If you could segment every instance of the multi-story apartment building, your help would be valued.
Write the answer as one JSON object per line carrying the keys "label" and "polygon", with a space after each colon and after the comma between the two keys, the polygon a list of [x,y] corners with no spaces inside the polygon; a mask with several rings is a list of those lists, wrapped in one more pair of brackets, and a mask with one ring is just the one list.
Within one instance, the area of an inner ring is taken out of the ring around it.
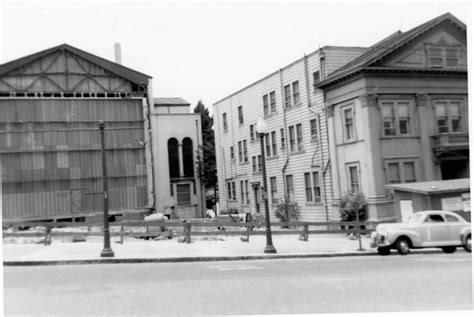
{"label": "multi-story apartment building", "polygon": [[325,79],[327,75],[364,53],[367,49],[355,47],[334,47],[328,46],[320,49],[282,68],[246,87],[215,103],[213,113],[215,122],[216,158],[218,172],[220,211],[235,208],[240,211],[259,213],[263,213],[262,194],[262,165],[260,143],[255,126],[258,119],[263,117],[268,127],[268,133],[265,137],[265,149],[268,191],[271,214],[273,218],[276,203],[286,197],[297,203],[300,209],[301,219],[311,221],[324,221],[334,218],[331,207],[332,199],[331,173],[325,111],[322,92],[314,91],[313,84]]}
{"label": "multi-story apartment building", "polygon": [[367,198],[369,219],[401,220],[400,208],[394,205],[391,194],[385,186],[391,184],[430,181],[469,177],[469,157],[466,25],[450,14],[446,13],[407,32],[397,32],[369,48],[367,52],[318,83],[315,91],[323,90],[326,102],[334,198],[338,197],[346,191],[362,191]]}

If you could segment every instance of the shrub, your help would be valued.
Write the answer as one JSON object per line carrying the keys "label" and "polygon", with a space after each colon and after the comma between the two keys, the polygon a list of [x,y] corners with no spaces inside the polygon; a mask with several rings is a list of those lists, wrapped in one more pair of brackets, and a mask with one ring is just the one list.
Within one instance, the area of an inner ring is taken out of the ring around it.
{"label": "shrub", "polygon": [[341,221],[346,222],[350,222],[357,221],[357,216],[356,211],[359,216],[359,221],[366,221],[366,210],[367,204],[366,199],[363,193],[355,192],[350,192],[342,196],[339,205],[339,210],[341,218]]}
{"label": "shrub", "polygon": [[287,222],[295,220],[298,220],[300,215],[299,208],[298,204],[296,202],[290,201],[287,199],[282,199],[280,198],[275,211],[275,216],[282,222]]}

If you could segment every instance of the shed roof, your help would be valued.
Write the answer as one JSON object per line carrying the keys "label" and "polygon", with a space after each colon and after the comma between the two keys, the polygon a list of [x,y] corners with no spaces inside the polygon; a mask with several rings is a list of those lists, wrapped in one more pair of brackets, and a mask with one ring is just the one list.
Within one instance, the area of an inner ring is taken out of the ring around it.
{"label": "shed roof", "polygon": [[402,48],[443,22],[447,21],[462,31],[466,32],[466,25],[452,14],[448,12],[424,23],[408,31],[404,32],[398,31],[392,34],[370,47],[367,52],[335,71],[317,85],[318,88],[324,88],[354,75],[363,70],[369,71],[373,68],[375,69],[378,62]]}
{"label": "shed roof", "polygon": [[20,67],[59,50],[66,50],[83,58],[129,81],[139,84],[148,84],[148,79],[152,78],[151,76],[141,73],[114,62],[108,60],[98,56],[79,49],[67,44],[62,44],[18,59],[0,65],[0,76],[4,75]]}
{"label": "shed roof", "polygon": [[396,190],[397,191],[409,192],[425,194],[427,195],[432,194],[440,194],[456,192],[464,192],[470,190],[470,178],[465,178],[463,179],[457,179],[438,181],[420,182],[414,183],[394,184],[390,185],[386,185],[387,188]]}
{"label": "shed roof", "polygon": [[190,106],[190,103],[183,99],[179,97],[163,97],[159,98],[154,98],[154,105],[157,106]]}

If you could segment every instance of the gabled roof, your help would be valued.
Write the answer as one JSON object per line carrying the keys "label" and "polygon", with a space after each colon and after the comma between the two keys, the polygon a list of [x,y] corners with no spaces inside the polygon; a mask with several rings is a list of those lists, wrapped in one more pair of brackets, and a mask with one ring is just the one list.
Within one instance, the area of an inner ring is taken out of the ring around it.
{"label": "gabled roof", "polygon": [[190,103],[183,99],[179,97],[164,97],[160,98],[154,98],[154,105],[157,106],[190,106]]}
{"label": "gabled roof", "polygon": [[[381,41],[370,47],[367,52],[335,71],[317,85],[318,88],[324,88],[336,82],[352,76],[363,70],[370,71],[372,66],[375,65],[383,59],[396,52],[435,27],[441,23],[447,21],[460,30],[466,33],[466,25],[450,13],[446,13],[405,32],[398,31],[390,35]],[[380,67],[375,67],[374,70],[380,70]]]}
{"label": "gabled roof", "polygon": [[50,54],[56,51],[62,50],[66,50],[87,60],[117,75],[118,76],[138,84],[147,84],[149,79],[153,77],[136,71],[116,63],[79,49],[67,44],[62,44],[18,59],[0,65],[0,77],[20,67]]}

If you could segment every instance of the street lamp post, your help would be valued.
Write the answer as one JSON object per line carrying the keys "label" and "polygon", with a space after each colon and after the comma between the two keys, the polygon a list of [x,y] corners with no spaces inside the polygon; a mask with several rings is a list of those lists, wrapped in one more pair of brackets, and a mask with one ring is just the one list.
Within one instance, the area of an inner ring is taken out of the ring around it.
{"label": "street lamp post", "polygon": [[106,163],[105,144],[104,121],[101,120],[99,123],[99,127],[101,139],[101,148],[102,170],[103,192],[103,204],[104,226],[104,247],[101,253],[101,257],[114,257],[114,253],[110,246],[110,237],[108,215],[108,199],[107,168]]}
{"label": "street lamp post", "polygon": [[267,127],[264,118],[260,117],[256,125],[256,129],[260,139],[261,151],[262,162],[263,184],[263,193],[265,213],[266,233],[266,246],[264,250],[265,253],[278,253],[272,243],[272,237],[270,223],[270,216],[269,211],[268,196],[266,176],[266,165],[264,147],[264,137],[266,133]]}

